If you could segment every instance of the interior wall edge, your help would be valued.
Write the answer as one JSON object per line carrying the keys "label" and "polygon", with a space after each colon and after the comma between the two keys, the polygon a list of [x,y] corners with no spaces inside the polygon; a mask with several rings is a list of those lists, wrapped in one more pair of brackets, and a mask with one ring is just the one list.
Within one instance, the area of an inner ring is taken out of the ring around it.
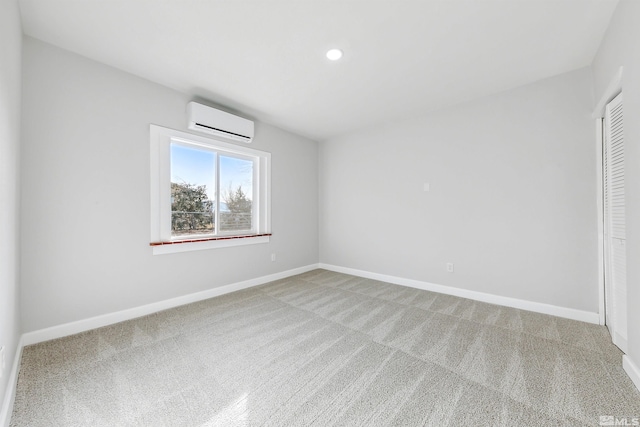
{"label": "interior wall edge", "polygon": [[623,368],[634,384],[640,392],[640,367],[638,367],[628,355],[624,355],[622,360],[623,364]]}
{"label": "interior wall edge", "polygon": [[17,388],[18,373],[20,369],[22,351],[24,347],[23,338],[21,335],[18,343],[12,365],[4,398],[0,412],[0,427],[9,427],[13,410]]}
{"label": "interior wall edge", "polygon": [[449,295],[465,298],[487,303],[545,314],[595,324],[600,324],[600,318],[598,313],[557,306],[548,304],[474,291],[417,280],[388,275],[328,264],[320,263],[319,267],[323,269],[370,279],[382,281],[393,284]]}
{"label": "interior wall edge", "polygon": [[22,337],[22,345],[26,346],[67,336],[133,319],[180,306],[200,301],[271,282],[277,280],[304,273],[319,267],[316,263],[305,266],[226,285],[199,292],[115,312],[84,319],[24,333]]}

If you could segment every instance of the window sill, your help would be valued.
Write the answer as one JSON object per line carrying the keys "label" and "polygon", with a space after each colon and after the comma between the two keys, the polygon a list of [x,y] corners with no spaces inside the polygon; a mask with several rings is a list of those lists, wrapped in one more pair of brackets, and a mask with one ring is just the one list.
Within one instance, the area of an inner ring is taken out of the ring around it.
{"label": "window sill", "polygon": [[149,243],[153,251],[153,255],[157,255],[210,249],[265,243],[269,243],[271,234],[260,234],[256,235],[232,236],[227,236],[174,241],[168,242],[155,242]]}

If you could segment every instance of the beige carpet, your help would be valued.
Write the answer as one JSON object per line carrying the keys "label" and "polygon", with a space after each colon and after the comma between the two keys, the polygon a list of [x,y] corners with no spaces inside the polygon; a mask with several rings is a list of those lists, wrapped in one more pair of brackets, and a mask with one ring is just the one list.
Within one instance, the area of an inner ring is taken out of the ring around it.
{"label": "beige carpet", "polygon": [[389,284],[321,270],[316,271],[89,332],[25,348],[11,426],[354,426],[518,426],[599,425],[601,416],[640,417],[640,394],[621,368],[621,352],[612,345],[604,327]]}

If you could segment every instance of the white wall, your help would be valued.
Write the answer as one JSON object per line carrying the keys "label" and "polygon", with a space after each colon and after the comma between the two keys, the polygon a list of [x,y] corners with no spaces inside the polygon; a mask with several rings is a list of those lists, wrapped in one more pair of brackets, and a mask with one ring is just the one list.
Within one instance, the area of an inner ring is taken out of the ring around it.
{"label": "white wall", "polygon": [[[317,143],[258,122],[252,147],[272,153],[272,238],[269,244],[255,245],[154,256],[150,247],[149,178],[149,123],[186,131],[185,107],[190,98],[180,93],[30,38],[24,40],[24,68],[22,180],[22,318],[25,332],[151,303],[315,263],[318,259]],[[278,254],[276,263],[269,260],[272,252]]]}
{"label": "white wall", "polygon": [[[593,103],[590,69],[582,69],[516,89],[406,121],[391,123],[328,141],[320,145],[320,258],[323,263],[591,312],[598,312],[595,130],[590,115]],[[455,273],[445,271],[446,262],[455,262]],[[424,182],[430,183],[430,192],[423,192]]]}
{"label": "white wall", "polygon": [[[18,289],[19,273],[18,269],[19,239],[18,235],[19,221],[19,177],[20,103],[21,81],[21,55],[22,33],[17,0],[0,1],[0,346],[5,346],[5,368],[0,379],[0,409],[8,386],[9,375],[18,343],[20,329],[18,303]],[[5,421],[0,418],[0,423]]]}
{"label": "white wall", "polygon": [[[640,257],[640,120],[640,50],[637,42],[640,38],[640,1],[621,0],[617,8],[607,32],[592,65],[593,70],[596,102],[602,97],[620,66],[624,67],[623,80],[624,108],[626,212],[627,222],[627,249],[628,345],[628,356],[637,369],[640,369],[640,290],[640,265],[637,261]],[[640,376],[636,376],[636,385],[640,388]]]}

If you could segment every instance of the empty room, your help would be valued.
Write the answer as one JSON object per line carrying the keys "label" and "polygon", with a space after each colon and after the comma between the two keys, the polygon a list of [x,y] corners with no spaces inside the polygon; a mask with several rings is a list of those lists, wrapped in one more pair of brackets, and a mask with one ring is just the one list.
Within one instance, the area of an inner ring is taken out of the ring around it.
{"label": "empty room", "polygon": [[640,0],[233,0],[0,0],[0,426],[561,426],[640,425],[640,158]]}

